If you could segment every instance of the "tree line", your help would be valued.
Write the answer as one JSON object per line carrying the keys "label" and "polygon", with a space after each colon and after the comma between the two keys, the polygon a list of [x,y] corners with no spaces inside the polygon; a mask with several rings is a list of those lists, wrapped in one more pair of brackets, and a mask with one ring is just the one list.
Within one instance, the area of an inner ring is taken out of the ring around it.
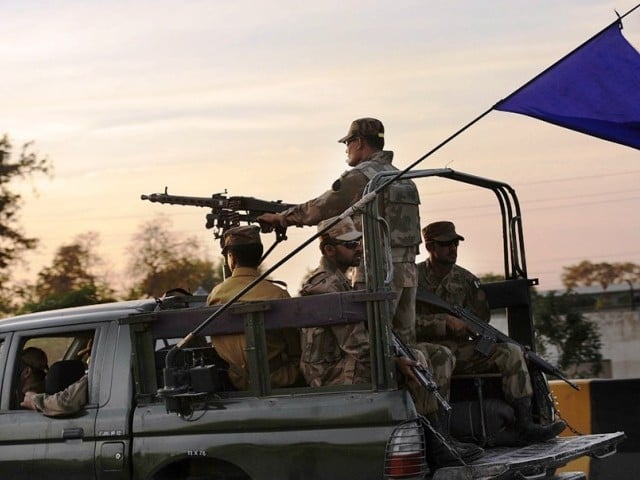
{"label": "tree line", "polygon": [[97,252],[101,240],[95,232],[84,232],[56,249],[51,263],[45,266],[37,273],[35,281],[13,281],[16,272],[25,265],[24,255],[38,246],[38,239],[29,236],[21,226],[19,213],[24,201],[15,188],[18,180],[30,180],[39,175],[52,176],[52,164],[48,159],[37,154],[32,143],[25,143],[17,153],[8,137],[4,135],[0,140],[0,285],[0,316],[8,315],[146,297],[159,297],[168,290],[179,288],[193,292],[201,288],[207,292],[222,279],[222,260],[211,260],[206,248],[194,237],[183,236],[172,231],[169,218],[159,216],[141,224],[131,239],[126,270],[127,284],[124,292],[116,292],[110,281],[106,263]]}

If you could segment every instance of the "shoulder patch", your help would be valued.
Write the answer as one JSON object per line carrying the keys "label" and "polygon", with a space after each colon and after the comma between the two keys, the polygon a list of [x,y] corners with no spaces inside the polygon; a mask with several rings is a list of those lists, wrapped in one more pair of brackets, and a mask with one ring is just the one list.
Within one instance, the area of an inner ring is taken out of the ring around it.
{"label": "shoulder patch", "polygon": [[301,295],[306,295],[322,293],[327,293],[329,290],[329,283],[328,281],[331,276],[331,273],[323,270],[315,273],[307,279],[301,289]]}

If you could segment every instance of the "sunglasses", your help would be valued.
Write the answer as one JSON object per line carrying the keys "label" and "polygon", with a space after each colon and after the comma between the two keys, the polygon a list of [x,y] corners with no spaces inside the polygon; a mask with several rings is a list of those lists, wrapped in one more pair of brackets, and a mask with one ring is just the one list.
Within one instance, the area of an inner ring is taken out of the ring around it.
{"label": "sunglasses", "polygon": [[453,246],[458,247],[459,245],[459,239],[453,239],[455,240],[445,241],[441,241],[433,240],[433,244],[434,243],[441,247],[449,247]]}
{"label": "sunglasses", "polygon": [[359,240],[354,240],[352,241],[334,241],[333,244],[336,245],[340,245],[350,250],[355,250],[359,245],[360,247],[361,241]]}

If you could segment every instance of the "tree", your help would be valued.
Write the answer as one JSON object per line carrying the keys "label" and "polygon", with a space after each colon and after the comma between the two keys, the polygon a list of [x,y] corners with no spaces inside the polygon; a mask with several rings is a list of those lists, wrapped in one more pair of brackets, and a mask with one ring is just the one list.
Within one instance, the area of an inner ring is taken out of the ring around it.
{"label": "tree", "polygon": [[636,283],[640,282],[640,265],[628,262],[618,263],[609,263],[605,262],[597,263],[592,263],[586,260],[578,264],[564,267],[563,268],[562,280],[565,287],[569,289],[573,289],[580,285],[589,286],[595,284],[599,284],[605,291],[609,285],[621,283]]}
{"label": "tree", "polygon": [[503,274],[498,274],[491,272],[488,273],[485,273],[478,276],[478,280],[479,279],[481,283],[489,283],[502,281],[506,280]]}
{"label": "tree", "polygon": [[600,333],[597,325],[583,316],[578,309],[580,300],[578,296],[570,291],[558,295],[554,292],[548,292],[545,296],[533,292],[534,316],[534,326],[537,332],[536,341],[536,347],[542,356],[550,354],[548,346],[552,346],[558,358],[556,364],[560,370],[564,371],[575,377],[592,376],[597,376],[602,368],[602,361]]}
{"label": "tree", "polygon": [[23,145],[16,159],[12,159],[13,147],[6,134],[0,138],[0,287],[0,313],[13,313],[16,308],[14,287],[10,286],[11,270],[20,260],[24,252],[37,247],[37,239],[27,236],[22,230],[19,224],[19,214],[22,203],[22,196],[11,188],[20,179],[30,179],[36,174],[51,174],[52,166],[48,159],[39,157],[33,150],[33,144],[30,142]]}
{"label": "tree", "polygon": [[89,232],[78,236],[69,244],[60,246],[57,250],[51,265],[42,269],[39,273],[31,294],[31,300],[24,305],[24,311],[38,311],[108,302],[113,300],[113,290],[99,272],[104,265],[103,261],[96,252],[99,241],[98,234]]}
{"label": "tree", "polygon": [[171,231],[172,222],[166,217],[160,216],[142,224],[132,238],[128,270],[134,282],[129,291],[128,298],[136,298],[142,296],[159,297],[170,289],[180,288],[193,292],[201,288],[208,292],[216,284],[222,281],[222,261],[212,262],[205,249],[195,237],[182,237]]}

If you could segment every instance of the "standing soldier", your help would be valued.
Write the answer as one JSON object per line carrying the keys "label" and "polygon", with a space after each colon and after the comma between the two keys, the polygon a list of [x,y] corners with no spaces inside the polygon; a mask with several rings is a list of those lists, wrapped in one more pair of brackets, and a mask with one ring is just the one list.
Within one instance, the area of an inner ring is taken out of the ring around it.
{"label": "standing soldier", "polygon": [[[384,171],[399,171],[392,165],[393,151],[384,151],[384,125],[376,118],[361,118],[353,121],[346,136],[337,141],[346,145],[347,162],[351,169],[346,171],[332,185],[328,191],[316,198],[290,208],[279,214],[267,213],[258,218],[265,232],[269,231],[275,227],[283,229],[290,225],[317,225],[320,221],[337,216],[361,199],[366,185],[377,173]],[[400,180],[387,187],[384,192],[385,217],[390,226],[390,237],[393,266],[393,287],[396,294],[393,328],[406,344],[415,344],[415,298],[417,282],[415,259],[421,240],[419,226],[419,195],[414,183],[409,180]],[[358,227],[361,219],[355,219]],[[357,278],[358,283],[365,279]]]}

